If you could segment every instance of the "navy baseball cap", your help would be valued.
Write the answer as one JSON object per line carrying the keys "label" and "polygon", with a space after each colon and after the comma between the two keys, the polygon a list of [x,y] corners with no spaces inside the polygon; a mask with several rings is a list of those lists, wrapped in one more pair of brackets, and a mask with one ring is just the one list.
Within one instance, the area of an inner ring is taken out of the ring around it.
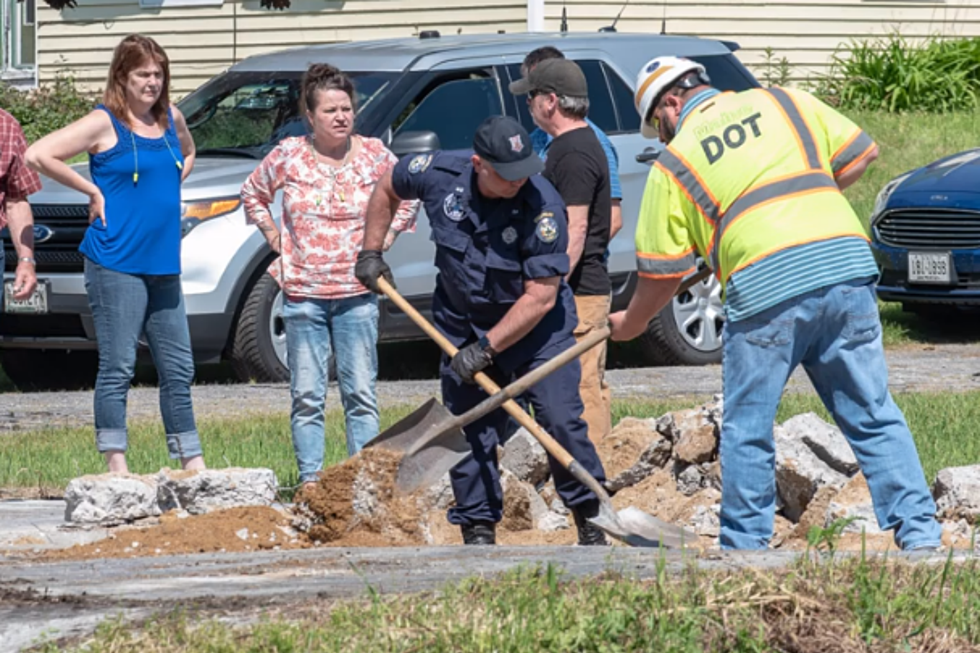
{"label": "navy baseball cap", "polygon": [[480,158],[485,161],[503,178],[508,181],[516,181],[540,173],[544,168],[544,163],[534,151],[527,131],[514,119],[504,116],[491,116],[477,128],[473,143],[473,149]]}

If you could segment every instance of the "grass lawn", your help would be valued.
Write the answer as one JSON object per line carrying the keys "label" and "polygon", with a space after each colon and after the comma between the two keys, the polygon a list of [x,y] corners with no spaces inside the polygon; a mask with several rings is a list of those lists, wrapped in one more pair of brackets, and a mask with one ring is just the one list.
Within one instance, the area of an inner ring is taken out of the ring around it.
{"label": "grass lawn", "polygon": [[601,577],[567,580],[553,567],[517,570],[492,579],[473,579],[447,587],[441,592],[383,598],[366,590],[367,599],[335,602],[320,599],[240,627],[197,617],[189,605],[135,627],[115,619],[103,623],[93,636],[67,649],[53,643],[40,649],[45,652],[63,650],[92,653],[307,652],[471,652],[520,653],[531,652],[631,652],[668,651],[672,653],[792,651],[803,653],[878,651],[927,651],[937,653],[976,651],[980,640],[980,571],[975,560],[960,564],[914,565],[857,559],[817,563],[803,559],[790,569],[766,572],[753,570],[709,572],[692,567],[677,574],[662,573],[653,581],[634,581],[611,570]]}
{"label": "grass lawn", "polygon": [[[0,437],[0,487],[40,488],[58,495],[72,477],[103,472],[103,463],[94,446],[94,434],[92,428],[62,428],[28,432],[16,432]],[[899,394],[896,399],[905,412],[916,439],[927,478],[931,479],[943,467],[973,464],[980,460],[980,438],[976,438],[976,425],[980,420],[980,392],[959,394]],[[233,420],[201,420],[199,425],[207,461],[213,467],[267,467],[274,470],[282,487],[288,489],[297,484],[297,475],[290,436],[288,415],[248,414]],[[168,458],[162,426],[154,421],[131,424],[129,462],[134,473],[153,473],[166,466],[178,466]],[[625,416],[653,417],[672,410],[693,407],[705,398],[691,398],[662,402],[613,402],[613,424]],[[333,410],[326,417],[327,465],[343,460],[346,455],[342,412]],[[797,414],[814,410],[829,420],[818,399],[809,396],[786,395],[779,410],[778,422]],[[391,425],[415,407],[407,405],[382,409],[382,429]]]}

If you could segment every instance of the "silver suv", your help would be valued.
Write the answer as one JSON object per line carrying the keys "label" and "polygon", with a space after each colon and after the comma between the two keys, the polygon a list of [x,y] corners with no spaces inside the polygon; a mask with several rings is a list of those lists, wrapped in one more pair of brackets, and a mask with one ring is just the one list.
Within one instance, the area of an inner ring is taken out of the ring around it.
{"label": "silver suv", "polygon": [[[704,63],[716,87],[736,91],[759,85],[733,54],[734,44],[688,37],[613,33],[480,35],[444,37],[425,31],[418,38],[304,47],[248,58],[203,85],[179,103],[199,149],[196,166],[183,187],[182,279],[195,358],[200,364],[230,360],[242,380],[277,381],[287,379],[280,291],[266,271],[273,257],[258,230],[246,224],[239,198],[240,187],[262,157],[282,138],[306,132],[297,110],[300,78],[310,62],[329,62],[350,73],[355,83],[358,133],[382,138],[397,156],[434,149],[469,149],[475,127],[489,115],[506,114],[517,118],[530,130],[534,128],[524,100],[506,91],[527,52],[544,45],[555,45],[583,68],[590,88],[590,119],[608,134],[618,153],[623,195],[624,230],[611,242],[609,265],[614,284],[614,307],[626,306],[635,283],[633,234],[647,173],[661,146],[641,138],[632,87],[636,71],[651,57],[670,54],[690,57]],[[77,249],[87,225],[85,198],[46,178],[43,190],[31,198],[35,219],[37,271],[45,301],[40,312],[0,315],[0,365],[20,388],[62,387],[94,378],[96,337],[83,284],[81,255]],[[722,318],[718,286],[712,280],[683,295],[657,317],[641,342],[648,363],[699,364],[719,361]],[[401,291],[423,310],[428,308],[435,280],[434,253],[427,220],[420,216],[416,234],[402,235],[387,256]],[[381,325],[382,341],[418,339],[424,337],[395,306],[383,302]],[[8,250],[8,276],[17,257]],[[85,175],[88,165],[76,166]]]}

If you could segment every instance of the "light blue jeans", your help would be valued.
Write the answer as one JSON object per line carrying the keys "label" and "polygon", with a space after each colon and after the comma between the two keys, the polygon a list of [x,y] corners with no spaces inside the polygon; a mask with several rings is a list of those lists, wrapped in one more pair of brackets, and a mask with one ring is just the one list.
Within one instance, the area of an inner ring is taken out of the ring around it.
{"label": "light blue jeans", "polygon": [[179,275],[136,275],[110,270],[86,258],[84,264],[84,279],[94,323],[99,353],[99,367],[94,396],[94,412],[98,452],[127,451],[127,398],[136,363],[139,338],[144,333],[158,373],[160,410],[165,429],[169,454],[172,459],[189,458],[203,454],[193,412],[190,389],[195,369]]}
{"label": "light blue jeans", "polygon": [[940,545],[941,529],[935,518],[936,506],[930,493],[909,428],[889,392],[878,309],[873,286],[866,279],[819,289],[786,301],[749,318],[725,325],[723,343],[724,412],[720,448],[723,481],[720,544],[725,549],[766,549],[773,532],[776,497],[773,425],[783,389],[794,369],[801,363],[820,397],[852,447],[870,488],[879,527],[895,530],[895,541],[903,550]]}
{"label": "light blue jeans", "polygon": [[345,411],[347,451],[352,456],[379,432],[379,416],[376,397],[378,320],[379,314],[377,294],[367,293],[353,297],[340,299],[286,298],[283,313],[285,323],[292,398],[291,422],[293,443],[299,471],[300,482],[314,481],[322,469],[325,449],[324,411],[330,359],[334,357],[342,405]]}

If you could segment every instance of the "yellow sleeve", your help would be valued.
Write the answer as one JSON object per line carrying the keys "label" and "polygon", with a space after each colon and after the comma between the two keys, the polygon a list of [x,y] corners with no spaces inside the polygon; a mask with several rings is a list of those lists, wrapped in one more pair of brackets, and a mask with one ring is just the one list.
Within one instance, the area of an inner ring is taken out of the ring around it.
{"label": "yellow sleeve", "polygon": [[685,276],[695,271],[696,265],[694,241],[690,233],[684,207],[684,199],[680,190],[669,176],[659,165],[655,165],[649,175],[639,211],[635,240],[637,257],[637,268],[640,276],[652,278],[673,278]]}
{"label": "yellow sleeve", "polygon": [[822,160],[829,161],[832,172],[836,176],[840,175],[871,152],[875,146],[873,139],[852,121],[810,94],[796,89],[783,89],[790,94],[804,112],[805,118],[821,151]]}

